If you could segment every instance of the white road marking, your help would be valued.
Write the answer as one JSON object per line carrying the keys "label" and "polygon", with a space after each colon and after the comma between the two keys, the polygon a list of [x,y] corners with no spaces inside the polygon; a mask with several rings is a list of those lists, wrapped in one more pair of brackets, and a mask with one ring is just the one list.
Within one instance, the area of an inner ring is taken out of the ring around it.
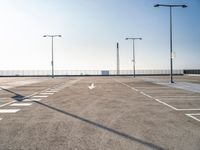
{"label": "white road marking", "polygon": [[2,118],[0,118],[0,120],[1,122]]}
{"label": "white road marking", "polygon": [[178,98],[176,97],[180,98],[178,97],[183,98],[191,98],[189,97],[194,98],[196,98],[194,97],[200,98],[200,96],[194,96],[190,95],[192,96],[185,95],[173,96],[167,95],[169,96],[161,95],[163,96],[159,96],[161,97],[174,98]]}
{"label": "white road marking", "polygon": [[56,90],[50,90],[48,91],[44,91],[48,93],[48,92],[51,93],[51,92],[54,93],[59,91]]}
{"label": "white road marking", "polygon": [[60,90],[58,88],[54,88],[50,90],[57,90],[55,91],[59,90],[58,91]]}
{"label": "white road marking", "polygon": [[93,85],[95,84],[93,83],[89,86],[87,87],[91,90],[97,87]]}
{"label": "white road marking", "polygon": [[[25,95],[25,99],[37,94],[40,92],[43,92],[47,90],[46,88],[45,90],[33,93],[33,94],[26,96]],[[13,101],[0,105],[0,108],[6,106],[15,102],[17,101]],[[49,88],[48,87],[48,89],[49,89]]]}
{"label": "white road marking", "polygon": [[41,99],[26,99],[22,101],[28,102],[41,101]]}
{"label": "white road marking", "polygon": [[5,100],[10,99],[12,98],[0,98],[0,100]]}
{"label": "white road marking", "polygon": [[19,109],[0,109],[0,113],[15,113],[21,110]]}
{"label": "white road marking", "polygon": [[[166,103],[161,101],[162,100],[156,99],[152,97],[152,99],[153,99],[158,102],[173,109],[175,110],[179,110],[178,109]],[[130,86],[122,82],[115,80],[115,81],[120,83],[134,90],[133,87]],[[142,94],[146,96],[149,97],[150,95],[147,96],[147,94],[143,92],[139,92]]]}
{"label": "white road marking", "polygon": [[143,92],[140,92],[141,94],[147,97],[151,98],[153,97]]}
{"label": "white road marking", "polygon": [[184,74],[187,76],[200,76],[200,74]]}
{"label": "white road marking", "polygon": [[200,110],[200,108],[193,108],[189,109],[191,108],[185,109],[178,109],[177,107],[177,111],[191,111]]}
{"label": "white road marking", "polygon": [[169,90],[169,87],[147,87],[149,86],[145,87],[141,87],[139,86],[136,88],[147,90],[152,89],[156,90],[160,90],[164,91],[165,90]]}
{"label": "white road marking", "polygon": [[152,98],[155,100],[160,103],[169,107],[175,110],[179,110],[178,109],[162,101],[158,99],[156,99]]}
{"label": "white road marking", "polygon": [[53,95],[54,93],[47,92],[45,93],[41,93],[39,94],[46,95]]}
{"label": "white road marking", "polygon": [[132,89],[132,90],[139,91],[139,90],[124,83],[114,79],[112,79],[119,83],[128,87]]}
{"label": "white road marking", "polygon": [[[141,91],[140,94],[141,94],[153,99],[158,102],[173,109],[173,110],[180,111],[187,111],[200,110],[200,108],[196,108],[186,109],[179,109],[164,102],[158,99],[154,98],[147,94]],[[134,90],[133,87],[130,86],[126,84],[119,81],[115,80],[116,81]]]}
{"label": "white road marking", "polygon": [[195,113],[197,114],[185,114],[188,116],[194,119],[195,120],[200,122],[200,118],[199,120],[197,117],[194,116],[198,116],[196,115],[200,116],[200,113]]}
{"label": "white road marking", "polygon": [[27,98],[28,98],[33,96],[41,92],[44,92],[46,90],[41,90],[43,91],[39,91],[27,96],[24,97]]}
{"label": "white road marking", "polygon": [[33,104],[31,103],[14,103],[9,106],[29,106]]}
{"label": "white road marking", "polygon": [[200,101],[200,99],[178,99],[166,98],[162,98],[162,100],[173,101],[180,101],[178,102],[183,101]]}
{"label": "white road marking", "polygon": [[138,91],[140,90],[137,89],[132,87],[133,90]]}
{"label": "white road marking", "polygon": [[32,97],[39,98],[45,98],[49,96],[46,95],[37,95]]}
{"label": "white road marking", "polygon": [[[33,94],[26,96],[25,97],[23,101],[27,101],[27,98],[33,97],[35,95],[41,92],[44,92],[48,90],[51,90],[51,88],[47,88],[47,89],[33,93]],[[74,86],[72,85],[82,80],[83,79],[85,78],[80,78],[82,79],[79,79],[72,81],[73,82],[68,85],[64,87],[67,87]],[[6,106],[15,102],[17,101],[13,101],[0,105],[0,108]],[[40,101],[40,99],[38,100],[32,100],[35,101]],[[65,84],[61,84],[60,86],[64,85]],[[8,87],[2,87],[5,88],[10,88]],[[54,89],[53,87],[52,90]],[[58,91],[53,91],[56,92]]]}
{"label": "white road marking", "polygon": [[16,101],[12,101],[1,105],[0,104],[0,108],[13,103]]}
{"label": "white road marking", "polygon": [[197,116],[195,115],[200,116],[200,113],[193,113],[188,115],[192,115]]}

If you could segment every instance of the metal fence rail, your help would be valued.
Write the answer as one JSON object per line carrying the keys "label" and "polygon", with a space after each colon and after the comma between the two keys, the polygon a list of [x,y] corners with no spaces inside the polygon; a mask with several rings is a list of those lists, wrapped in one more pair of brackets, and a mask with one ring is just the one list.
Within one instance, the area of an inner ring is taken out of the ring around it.
{"label": "metal fence rail", "polygon": [[[117,71],[115,70],[55,70],[54,74],[57,76],[78,75],[117,75]],[[0,70],[0,76],[51,76],[51,70]],[[165,75],[170,74],[170,70],[136,70],[136,75]],[[119,75],[132,75],[133,73],[133,71],[131,70],[120,70]],[[180,75],[184,74],[184,70],[173,70],[173,73],[176,74],[180,74]]]}
{"label": "metal fence rail", "polygon": [[184,70],[184,74],[200,74],[200,69],[191,69],[189,70]]}

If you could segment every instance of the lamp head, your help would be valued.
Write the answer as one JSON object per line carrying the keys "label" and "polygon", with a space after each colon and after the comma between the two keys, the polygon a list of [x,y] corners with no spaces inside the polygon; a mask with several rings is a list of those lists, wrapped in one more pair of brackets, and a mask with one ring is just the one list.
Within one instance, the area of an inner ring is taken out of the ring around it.
{"label": "lamp head", "polygon": [[189,7],[186,5],[182,5],[182,9],[183,8]]}
{"label": "lamp head", "polygon": [[157,4],[155,5],[153,6],[155,7],[159,7],[161,5]]}

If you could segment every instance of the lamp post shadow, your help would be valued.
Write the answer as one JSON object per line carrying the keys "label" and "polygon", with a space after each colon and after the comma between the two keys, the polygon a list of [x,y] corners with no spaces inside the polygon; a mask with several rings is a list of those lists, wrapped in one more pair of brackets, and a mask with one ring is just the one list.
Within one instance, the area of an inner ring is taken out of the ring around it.
{"label": "lamp post shadow", "polygon": [[39,104],[46,107],[47,108],[58,112],[68,116],[74,118],[90,125],[92,125],[108,132],[112,132],[111,133],[119,136],[128,140],[133,141],[131,142],[136,142],[145,146],[149,148],[151,148],[157,150],[166,150],[162,147],[157,145],[140,139],[128,134],[121,131],[116,130],[112,128],[108,127],[98,123],[85,118],[79,116],[65,111],[60,109],[46,104],[38,101],[35,101],[35,103]]}

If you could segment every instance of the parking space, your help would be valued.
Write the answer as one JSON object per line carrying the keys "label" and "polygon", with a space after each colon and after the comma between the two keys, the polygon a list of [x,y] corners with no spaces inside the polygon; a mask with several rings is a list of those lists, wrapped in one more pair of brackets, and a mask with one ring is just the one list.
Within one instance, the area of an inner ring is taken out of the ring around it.
{"label": "parking space", "polygon": [[124,77],[86,77],[82,78],[79,77],[75,78],[58,78],[52,79],[39,83],[16,87],[10,90],[26,97],[20,101],[7,97],[12,99],[11,103],[1,107],[0,110],[0,149],[46,149],[50,150],[59,149],[84,149],[91,150],[95,149],[104,150],[113,149],[118,150],[125,149],[129,150],[136,149],[144,150],[149,149],[163,150],[172,149],[179,149],[186,150],[190,149],[199,150],[200,144],[200,99],[200,94],[198,93],[172,87],[158,84],[144,80],[140,78]]}
{"label": "parking space", "polygon": [[[20,107],[30,106],[33,104],[31,103],[26,103],[29,102],[39,101],[43,98],[47,98],[50,94],[54,94],[54,92],[56,92],[64,88],[66,82],[71,82],[71,79],[73,82],[73,78],[69,79],[65,79],[64,83],[62,78],[54,80],[50,78],[39,78],[37,79],[35,78],[23,81],[24,78],[20,78],[16,78],[17,81],[19,79],[19,81],[20,82],[11,80],[11,82],[8,81],[5,83],[10,85],[9,88],[2,88],[4,87],[4,82],[0,83],[1,84],[0,97],[0,114],[2,117],[6,114],[12,114],[16,113],[22,109],[17,109]],[[49,91],[51,90],[58,90],[56,91]],[[19,83],[19,84],[15,84],[17,83]],[[4,79],[7,80],[9,79]]]}
{"label": "parking space", "polygon": [[[177,81],[173,84],[166,83],[168,82],[167,77],[145,77],[139,78],[137,83],[131,82],[128,82],[130,77],[129,76],[127,80],[123,79],[121,80],[127,83],[128,81],[127,85],[141,92],[148,97],[152,98],[157,101],[177,111],[184,111],[182,112],[189,111],[200,111],[200,91],[195,91],[188,89],[187,91],[187,88],[174,85],[175,84],[180,84],[178,83],[189,80],[190,83],[191,81],[196,84],[198,84],[196,86],[200,87],[200,84],[196,83],[199,83],[200,77],[194,76],[196,77],[182,76],[176,76],[175,80]],[[187,114],[185,115],[189,116],[193,116],[189,114]],[[199,121],[200,120],[196,119],[195,120]],[[147,82],[142,82],[142,81],[146,81]],[[198,116],[198,113],[195,115]],[[194,117],[190,117],[192,118],[194,119]]]}
{"label": "parking space", "polygon": [[195,120],[200,122],[200,113],[195,113],[191,114],[185,114],[188,116],[194,119],[195,119]]}

